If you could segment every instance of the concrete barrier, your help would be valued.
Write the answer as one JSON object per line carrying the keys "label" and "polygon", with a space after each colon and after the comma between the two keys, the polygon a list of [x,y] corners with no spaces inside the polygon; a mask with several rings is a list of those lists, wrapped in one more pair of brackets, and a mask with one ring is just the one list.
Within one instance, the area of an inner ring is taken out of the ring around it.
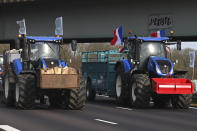
{"label": "concrete barrier", "polygon": [[192,80],[192,81],[194,84],[194,93],[197,94],[197,80]]}

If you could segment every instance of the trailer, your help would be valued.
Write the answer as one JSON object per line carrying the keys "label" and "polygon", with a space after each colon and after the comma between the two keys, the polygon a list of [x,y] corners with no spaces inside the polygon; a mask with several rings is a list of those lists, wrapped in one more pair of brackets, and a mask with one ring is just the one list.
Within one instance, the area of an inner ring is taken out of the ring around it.
{"label": "trailer", "polygon": [[116,62],[120,60],[123,60],[128,56],[126,55],[127,51],[126,51],[123,53],[119,53],[119,51],[117,50],[108,50],[106,51],[101,51],[83,52],[82,55],[82,73],[84,77],[85,80],[86,78],[86,83],[87,87],[86,92],[87,100],[94,100],[95,98],[96,93],[100,94],[101,95],[106,95],[111,97],[115,97],[116,94],[115,93],[114,86],[115,88],[115,66]]}

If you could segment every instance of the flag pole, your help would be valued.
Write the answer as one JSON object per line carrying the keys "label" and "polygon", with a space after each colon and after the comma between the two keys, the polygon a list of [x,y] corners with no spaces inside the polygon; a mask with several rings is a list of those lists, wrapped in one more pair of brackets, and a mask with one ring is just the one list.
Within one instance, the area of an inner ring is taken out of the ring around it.
{"label": "flag pole", "polygon": [[192,79],[193,81],[194,79],[195,68],[193,66],[193,70]]}

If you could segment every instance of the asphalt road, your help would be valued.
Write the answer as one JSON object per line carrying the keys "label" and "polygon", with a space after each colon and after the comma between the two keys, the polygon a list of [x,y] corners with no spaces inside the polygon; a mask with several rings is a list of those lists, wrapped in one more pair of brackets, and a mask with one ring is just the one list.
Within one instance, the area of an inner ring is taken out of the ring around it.
{"label": "asphalt road", "polygon": [[[107,98],[99,97],[95,102],[87,103],[85,108],[81,111],[75,111],[56,109],[51,109],[46,106],[39,106],[32,110],[19,110],[12,108],[8,108],[3,105],[0,105],[0,128],[4,125],[23,131],[108,131],[106,130],[113,131],[173,131],[197,131],[197,108],[191,108],[187,110],[174,110],[170,108],[168,109],[156,109],[153,107],[146,109],[136,109],[117,107],[113,99]],[[0,129],[0,131],[4,130]]]}

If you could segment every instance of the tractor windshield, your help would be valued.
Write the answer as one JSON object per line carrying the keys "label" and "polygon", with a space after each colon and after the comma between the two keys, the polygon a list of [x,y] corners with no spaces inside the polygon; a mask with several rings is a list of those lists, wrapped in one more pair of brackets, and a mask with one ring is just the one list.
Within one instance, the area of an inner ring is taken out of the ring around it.
{"label": "tractor windshield", "polygon": [[140,53],[140,58],[146,58],[150,56],[157,56],[166,57],[165,48],[164,44],[163,44],[159,42],[145,42],[141,44]]}
{"label": "tractor windshield", "polygon": [[57,44],[52,43],[48,42],[36,42],[35,44],[31,44],[30,46],[31,50],[30,54],[30,58],[32,61],[36,61],[40,58],[42,57],[43,58],[48,58],[59,59],[59,45]]}
{"label": "tractor windshield", "polygon": [[151,56],[153,56],[166,57],[165,46],[163,43],[159,42],[144,42],[141,44],[140,51],[140,68],[145,69],[149,58]]}

